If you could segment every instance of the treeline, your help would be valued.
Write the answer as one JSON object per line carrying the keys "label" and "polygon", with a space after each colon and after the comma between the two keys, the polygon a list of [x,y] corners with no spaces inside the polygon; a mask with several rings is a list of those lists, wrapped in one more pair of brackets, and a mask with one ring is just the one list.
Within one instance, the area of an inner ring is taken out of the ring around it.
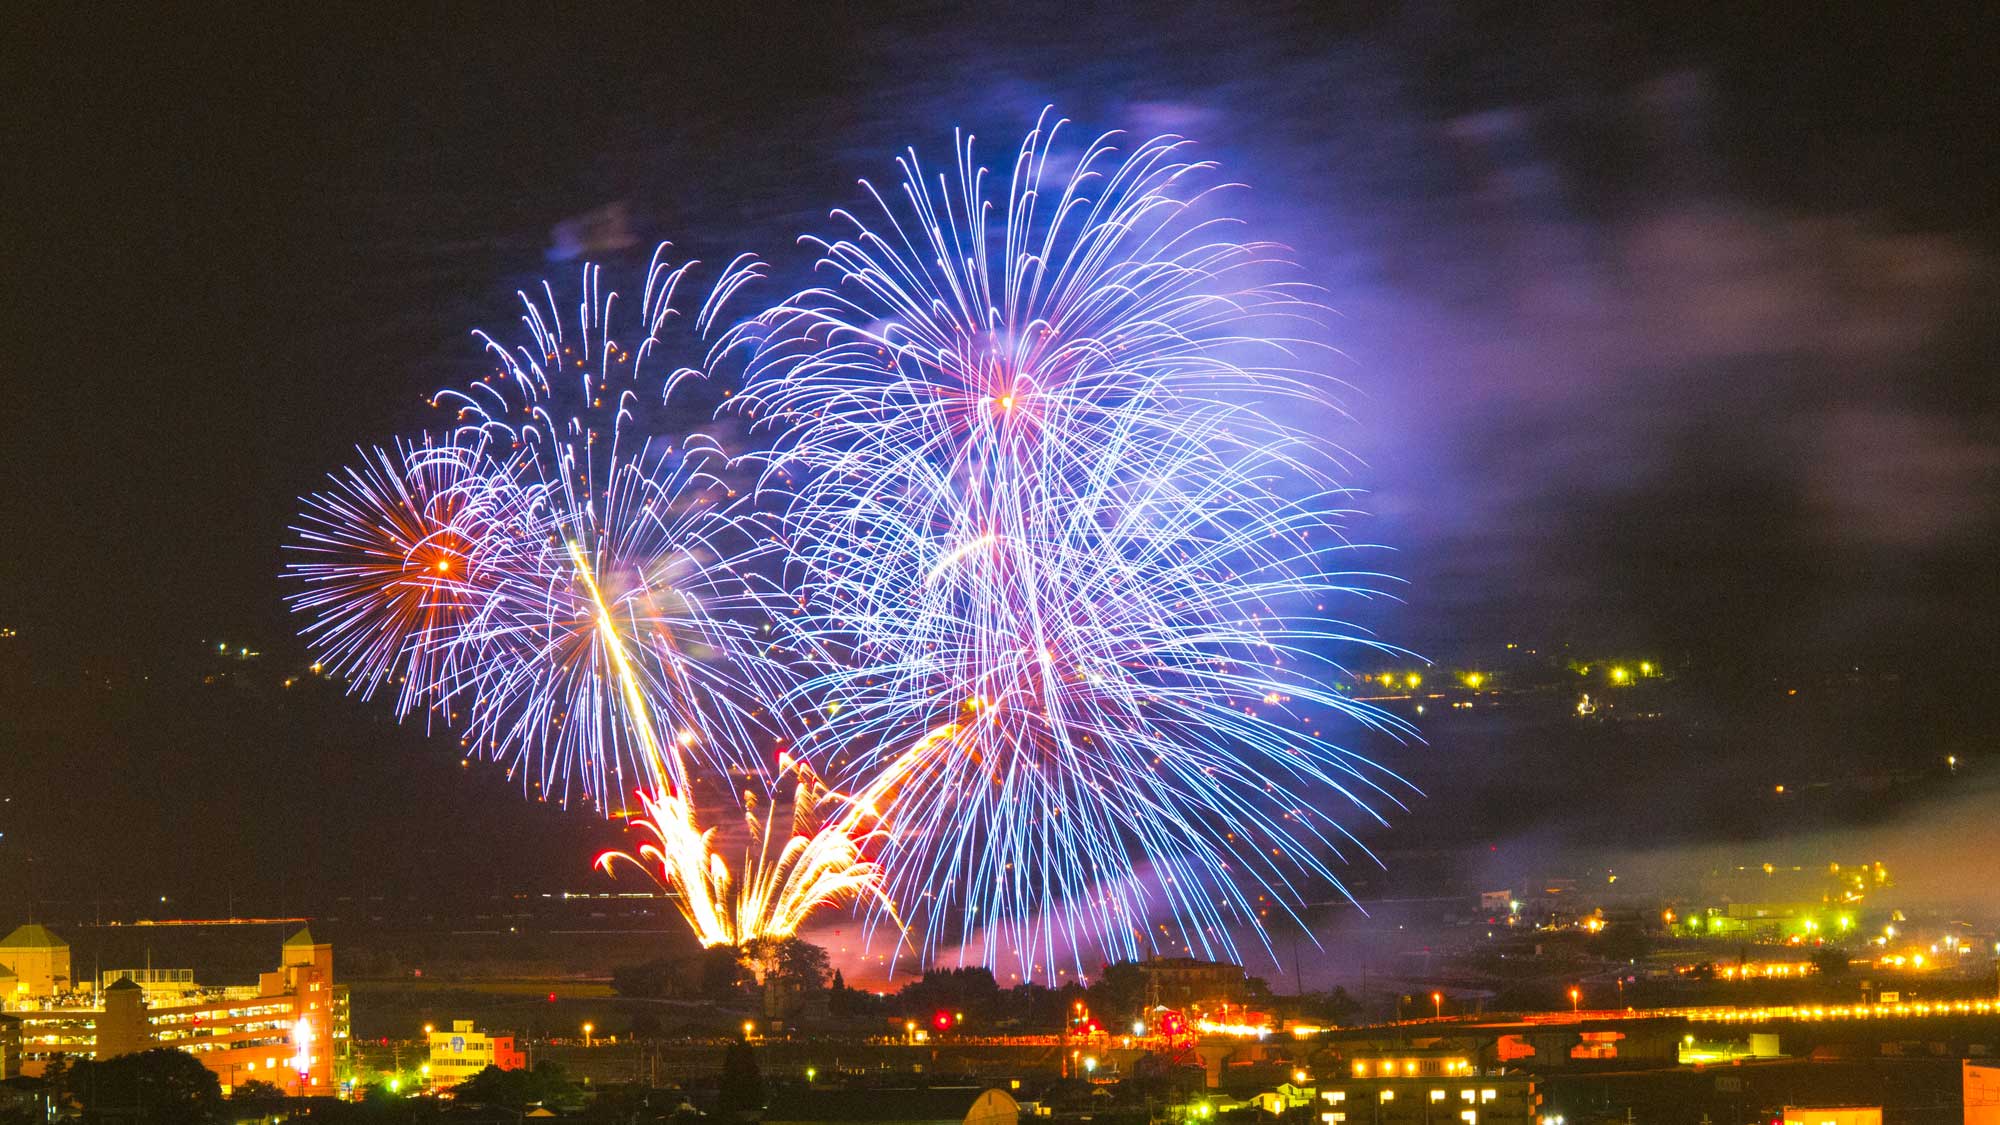
{"label": "treeline", "polygon": [[[763,941],[744,948],[714,947],[689,956],[663,958],[614,970],[612,986],[621,996],[705,1002],[724,1006],[750,1004],[760,988],[793,1017],[823,1018],[839,1025],[892,1025],[913,1021],[937,1034],[1051,1033],[1060,1030],[1084,1013],[1114,1035],[1145,1017],[1147,991],[1145,971],[1137,962],[1123,962],[1103,967],[1089,985],[1069,984],[1051,988],[1034,982],[1002,986],[987,967],[933,969],[886,995],[847,986],[841,973],[830,969],[826,951],[801,938]],[[1260,977],[1247,977],[1236,1000],[1265,1011],[1338,1023],[1352,1019],[1358,1005],[1342,990],[1278,998]]]}

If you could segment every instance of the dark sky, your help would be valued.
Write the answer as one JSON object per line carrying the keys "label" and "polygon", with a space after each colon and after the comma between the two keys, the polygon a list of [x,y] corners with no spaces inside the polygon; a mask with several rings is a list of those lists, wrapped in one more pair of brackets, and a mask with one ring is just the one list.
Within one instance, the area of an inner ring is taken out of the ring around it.
{"label": "dark sky", "polygon": [[1059,5],[1001,5],[977,20],[920,7],[761,9],[753,21],[653,8],[458,7],[443,15],[206,17],[65,9],[13,13],[4,44],[4,310],[11,346],[0,352],[0,621],[39,662],[138,665],[220,635],[283,652],[290,629],[274,574],[296,498],[363,443],[410,430],[429,391],[484,367],[468,329],[512,325],[515,287],[576,270],[545,258],[556,221],[615,202],[631,208],[642,247],[665,238],[710,261],[752,249],[793,279],[809,264],[793,243],[909,143],[940,160],[957,124],[976,129],[998,162],[1047,102],[1094,130],[1184,131],[1250,188],[1237,199],[1255,234],[1288,242],[1335,308],[1355,424],[1336,436],[1365,460],[1369,538],[1394,547],[1408,602],[1370,615],[1385,635],[1439,655],[1515,637],[1633,646],[1732,673],[1761,662],[1914,663],[1943,677],[1999,666],[2000,380],[1995,380],[1996,215],[1989,42],[1966,6],[1756,18],[1677,5],[1355,7],[1188,5],[1110,15]]}
{"label": "dark sky", "polygon": [[1410,604],[1379,619],[1387,634],[1435,650],[1520,632],[1652,645],[1703,661],[1800,653],[1991,658],[1995,484],[2000,482],[2000,391],[1992,375],[1996,161],[1976,29],[1951,9],[1764,22],[1668,7],[1657,19],[1614,6],[1364,9],[1175,7],[1173,18],[1086,15],[1060,5],[973,21],[912,7],[724,25],[664,6],[578,16],[549,9],[295,23],[41,12],[10,36],[7,313],[6,510],[0,616],[43,650],[140,656],[220,633],[278,644],[277,546],[296,497],[358,443],[410,429],[424,394],[477,368],[469,327],[511,323],[514,287],[575,267],[543,260],[554,221],[614,201],[632,206],[643,243],[665,237],[705,257],[751,248],[793,275],[807,263],[791,243],[908,142],[939,154],[957,123],[979,129],[996,160],[1046,101],[1093,129],[1182,130],[1252,188],[1237,199],[1257,233],[1289,242],[1335,306],[1358,425],[1338,437],[1366,459],[1373,538],[1397,548]]}

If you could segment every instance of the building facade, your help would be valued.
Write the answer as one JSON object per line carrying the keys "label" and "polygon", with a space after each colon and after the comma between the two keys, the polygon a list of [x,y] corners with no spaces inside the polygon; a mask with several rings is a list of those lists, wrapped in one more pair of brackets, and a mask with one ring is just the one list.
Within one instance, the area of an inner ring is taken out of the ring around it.
{"label": "building facade", "polygon": [[22,1062],[21,1057],[22,1044],[21,1023],[17,1017],[0,1014],[0,1081],[21,1075]]}
{"label": "building facade", "polygon": [[126,970],[109,973],[100,988],[21,999],[10,1007],[22,1030],[22,1072],[37,1076],[56,1056],[102,1059],[164,1046],[189,1052],[217,1075],[225,1093],[250,1080],[266,1082],[296,1096],[334,1094],[335,1061],[347,1048],[346,1000],[334,982],[331,945],[315,941],[309,929],[301,929],[282,945],[278,968],[261,974],[255,986],[202,988],[187,971]]}
{"label": "building facade", "polygon": [[1535,1125],[1541,1099],[1532,1075],[1481,1070],[1474,1057],[1459,1051],[1414,1048],[1353,1055],[1340,1073],[1323,1077],[1317,1086],[1316,1114],[1323,1125]]}
{"label": "building facade", "polygon": [[1149,1009],[1166,1008],[1176,1010],[1209,1009],[1240,1002],[1244,994],[1247,978],[1243,966],[1225,962],[1211,962],[1182,957],[1149,959],[1138,964],[1145,977],[1147,992],[1146,1004]]}
{"label": "building facade", "polygon": [[491,1065],[503,1070],[523,1069],[525,1065],[524,1055],[515,1049],[513,1036],[489,1036],[476,1031],[471,1020],[454,1020],[450,1032],[433,1030],[429,1034],[430,1081],[435,1089],[450,1089]]}

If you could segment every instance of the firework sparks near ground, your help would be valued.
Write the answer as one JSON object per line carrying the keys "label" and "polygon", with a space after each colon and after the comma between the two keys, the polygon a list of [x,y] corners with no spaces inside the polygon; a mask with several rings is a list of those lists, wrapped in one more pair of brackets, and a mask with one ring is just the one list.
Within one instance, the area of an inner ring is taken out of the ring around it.
{"label": "firework sparks near ground", "polygon": [[1229,241],[1200,164],[1172,137],[1143,142],[1120,156],[1115,135],[1098,139],[1070,163],[1047,119],[1023,143],[999,199],[963,138],[952,175],[931,179],[909,153],[898,207],[868,188],[886,221],[874,228],[843,211],[851,236],[817,245],[838,286],[807,291],[765,317],[762,350],[735,405],[773,438],[763,485],[786,495],[793,643],[818,661],[792,699],[818,715],[798,747],[836,780],[879,789],[888,885],[936,950],[954,927],[965,957],[1054,977],[1059,964],[1164,949],[1234,955],[1231,928],[1290,910],[1313,882],[1339,883],[1327,859],[1356,844],[1335,812],[1394,801],[1394,776],[1332,740],[1359,725],[1404,734],[1402,723],[1335,691],[1338,653],[1374,641],[1326,616],[1329,602],[1379,590],[1380,576],[1347,572],[1340,452],[1307,429],[1334,415],[1325,377],[1311,369],[1311,292],[1272,278],[1282,257],[1273,246]]}
{"label": "firework sparks near ground", "polygon": [[742,859],[734,872],[717,850],[715,828],[701,828],[693,806],[678,790],[639,795],[648,817],[634,819],[635,828],[652,838],[635,853],[608,851],[598,857],[597,866],[611,874],[619,861],[638,866],[665,889],[675,892],[677,906],[703,946],[740,946],[755,939],[794,936],[812,913],[823,907],[865,902],[894,918],[894,908],[884,889],[882,869],[867,858],[865,849],[883,837],[868,802],[831,792],[808,768],[781,758],[779,771],[794,776],[788,831],[780,842],[774,829],[781,818],[774,807],[759,811],[756,789],[744,793],[743,817],[747,838]]}

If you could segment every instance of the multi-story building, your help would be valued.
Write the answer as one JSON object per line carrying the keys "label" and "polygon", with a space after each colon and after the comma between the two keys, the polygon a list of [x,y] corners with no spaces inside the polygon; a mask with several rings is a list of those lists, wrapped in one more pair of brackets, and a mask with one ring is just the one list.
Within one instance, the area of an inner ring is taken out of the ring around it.
{"label": "multi-story building", "polygon": [[21,1073],[21,1025],[19,1019],[6,1015],[0,1015],[0,1080],[16,1077]]}
{"label": "multi-story building", "polygon": [[504,1070],[524,1068],[524,1055],[515,1049],[513,1036],[489,1036],[475,1030],[472,1020],[454,1020],[450,1032],[432,1030],[429,1034],[430,1083],[437,1089],[450,1089],[491,1065]]}
{"label": "multi-story building", "polygon": [[1146,979],[1148,1009],[1162,1007],[1176,1010],[1211,1009],[1241,1001],[1247,980],[1243,967],[1234,963],[1201,961],[1193,958],[1174,958],[1154,958],[1138,963]]}
{"label": "multi-story building", "polygon": [[1341,1072],[1323,1077],[1317,1087],[1317,1113],[1323,1125],[1534,1125],[1541,1100],[1533,1076],[1518,1073],[1482,1072],[1471,1054],[1454,1049],[1411,1048],[1354,1054]]}
{"label": "multi-story building", "polygon": [[21,1023],[23,1072],[38,1075],[54,1057],[107,1058],[157,1047],[171,1047],[191,1053],[218,1076],[225,1092],[250,1080],[264,1081],[295,1095],[333,1094],[335,1058],[347,1049],[346,998],[334,983],[331,945],[315,941],[309,929],[301,929],[283,944],[278,968],[260,975],[257,985],[214,988],[197,986],[187,970],[120,970],[105,974],[98,989],[21,999],[11,1006]]}

